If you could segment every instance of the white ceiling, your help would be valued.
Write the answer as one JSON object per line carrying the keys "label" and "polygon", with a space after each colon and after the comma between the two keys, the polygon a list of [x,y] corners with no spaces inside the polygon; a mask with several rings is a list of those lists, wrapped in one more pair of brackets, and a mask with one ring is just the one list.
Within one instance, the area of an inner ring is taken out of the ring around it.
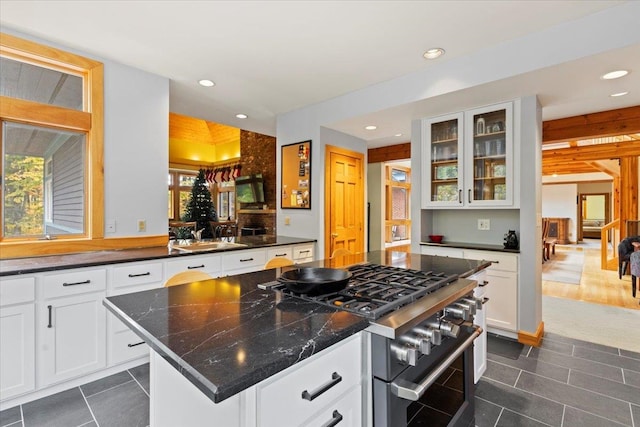
{"label": "white ceiling", "polygon": [[[170,78],[170,110],[174,112],[275,136],[276,115],[432,67],[438,67],[450,61],[629,2],[625,1],[101,1],[25,1],[1,0],[0,5],[0,24],[3,31],[17,31]],[[457,107],[462,99],[481,105],[487,99],[507,99],[525,94],[538,94],[546,120],[640,104],[640,44],[610,51],[421,102],[414,103],[333,124],[333,128],[369,141],[370,148],[409,140],[411,119],[448,112]],[[630,75],[618,81],[601,82],[598,78],[603,72],[620,68],[631,69]],[[422,53],[430,47],[446,48],[446,55],[435,61],[423,60]],[[213,88],[200,87],[196,82],[205,77],[217,83]],[[612,99],[609,94],[622,89],[631,91],[627,96]],[[367,133],[362,126],[376,123],[382,131]],[[239,111],[250,116],[245,121],[234,117]],[[403,137],[392,137],[400,131]]]}

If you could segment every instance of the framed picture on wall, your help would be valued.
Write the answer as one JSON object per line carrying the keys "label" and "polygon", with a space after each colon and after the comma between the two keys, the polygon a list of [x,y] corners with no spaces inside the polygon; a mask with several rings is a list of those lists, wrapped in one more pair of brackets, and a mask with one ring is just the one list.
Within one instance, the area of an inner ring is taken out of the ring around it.
{"label": "framed picture on wall", "polygon": [[281,146],[281,209],[311,209],[311,140]]}

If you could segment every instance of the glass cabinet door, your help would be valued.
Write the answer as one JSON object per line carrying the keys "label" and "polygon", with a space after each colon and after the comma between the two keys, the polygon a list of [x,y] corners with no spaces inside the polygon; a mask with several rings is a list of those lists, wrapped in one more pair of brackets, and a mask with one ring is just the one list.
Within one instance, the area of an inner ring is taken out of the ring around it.
{"label": "glass cabinet door", "polygon": [[512,174],[511,153],[512,149],[511,126],[511,103],[492,107],[491,111],[477,110],[470,112],[467,117],[471,119],[468,124],[469,134],[473,136],[466,148],[471,153],[467,178],[466,189],[469,204],[476,203],[490,205],[506,205],[511,204],[512,194]]}
{"label": "glass cabinet door", "polygon": [[423,187],[423,206],[457,206],[462,203],[462,188],[461,184],[462,174],[462,113],[430,120],[424,123],[424,134],[427,144],[424,145],[423,162],[426,174]]}

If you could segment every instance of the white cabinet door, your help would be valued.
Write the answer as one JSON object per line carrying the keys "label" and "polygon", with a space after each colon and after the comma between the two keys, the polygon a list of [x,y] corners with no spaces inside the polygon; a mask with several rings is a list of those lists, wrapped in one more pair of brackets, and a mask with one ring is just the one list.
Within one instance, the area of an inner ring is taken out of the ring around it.
{"label": "white cabinet door", "polygon": [[422,166],[423,171],[422,192],[422,208],[443,207],[463,207],[463,172],[464,168],[463,145],[463,113],[458,113],[424,120],[422,124]]}
{"label": "white cabinet door", "polygon": [[482,310],[477,310],[474,319],[474,324],[482,328],[483,332],[474,340],[474,383],[477,383],[487,369],[487,333],[486,316],[488,305],[488,300],[486,296],[486,288],[488,284],[486,280],[486,271],[483,270],[469,277],[469,279],[478,281],[478,285],[474,290],[474,297],[483,301]]}
{"label": "white cabinet door", "polygon": [[359,385],[345,395],[340,397],[336,401],[319,411],[300,425],[306,427],[323,427],[332,425],[342,427],[362,427],[362,416],[361,403],[362,389]]}
{"label": "white cabinet door", "polygon": [[167,262],[165,281],[178,273],[184,271],[195,270],[202,271],[209,274],[213,277],[219,277],[221,273],[221,258],[219,254],[205,254],[207,255],[189,256],[177,257],[177,259],[172,259]]}
{"label": "white cabinet door", "polygon": [[104,368],[106,363],[106,312],[102,304],[106,293],[100,292],[73,296],[65,298],[46,300],[40,308],[39,334],[41,338],[39,349],[39,361],[41,368],[41,384],[47,385],[75,377]]}
{"label": "white cabinet door", "polygon": [[0,401],[35,389],[35,312],[34,303],[1,308],[0,313]]}
{"label": "white cabinet door", "polygon": [[513,200],[513,104],[509,102],[476,109],[465,112],[465,145],[464,160],[465,164],[464,189],[465,205],[472,207],[505,206],[512,206]]}
{"label": "white cabinet door", "polygon": [[306,262],[310,262],[314,260],[314,243],[310,244],[305,244],[297,245],[293,246],[292,250],[293,254],[293,260],[295,264],[305,263]]}
{"label": "white cabinet door", "polygon": [[486,315],[487,326],[515,332],[517,332],[517,274],[509,272],[487,270],[487,282],[486,297],[490,299],[489,306]]}

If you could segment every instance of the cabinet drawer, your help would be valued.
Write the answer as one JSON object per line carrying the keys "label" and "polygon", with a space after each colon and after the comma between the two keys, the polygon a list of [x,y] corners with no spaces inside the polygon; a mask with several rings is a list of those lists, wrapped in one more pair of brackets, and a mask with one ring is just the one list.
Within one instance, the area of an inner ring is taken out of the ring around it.
{"label": "cabinet drawer", "polygon": [[35,297],[35,277],[22,277],[24,278],[12,279],[0,279],[0,306],[4,306],[21,303],[34,301]]}
{"label": "cabinet drawer", "polygon": [[222,262],[225,272],[238,269],[244,269],[254,267],[262,268],[266,262],[265,251],[263,250],[245,250],[241,251],[221,255],[223,256]]}
{"label": "cabinet drawer", "polygon": [[[278,375],[272,381],[268,380],[258,385],[258,411],[261,415],[261,425],[266,426],[282,425],[283,415],[286,414],[287,425],[299,425],[310,416],[334,401],[352,387],[360,383],[362,373],[361,360],[361,345],[360,334],[338,347],[327,349],[297,366],[292,367]],[[329,387],[325,392],[321,391],[323,387]],[[302,397],[307,396],[311,401]]]}
{"label": "cabinet drawer", "polygon": [[358,386],[326,407],[322,409],[304,422],[301,426],[308,427],[320,427],[330,425],[332,422],[341,427],[362,427],[361,395],[362,391],[360,386]]}
{"label": "cabinet drawer", "polygon": [[203,255],[199,256],[187,256],[167,262],[167,268],[166,277],[169,278],[179,272],[191,270],[198,270],[209,273],[215,276],[217,275],[214,273],[219,273],[221,268],[220,259],[220,255]]}
{"label": "cabinet drawer", "polygon": [[518,255],[495,252],[491,252],[468,250],[464,250],[464,258],[470,259],[491,261],[493,262],[491,266],[489,266],[487,270],[493,270],[517,272],[518,270]]}
{"label": "cabinet drawer", "polygon": [[279,248],[272,248],[267,250],[267,255],[266,259],[269,260],[273,258],[282,258],[282,257],[286,258],[293,259],[293,252],[291,247],[281,247]]}
{"label": "cabinet drawer", "polygon": [[314,245],[300,245],[293,247],[293,260],[300,260],[314,257]]}
{"label": "cabinet drawer", "polygon": [[113,288],[117,288],[150,283],[159,283],[163,282],[162,263],[146,263],[142,264],[127,265],[113,268],[113,276],[111,282]]}
{"label": "cabinet drawer", "polygon": [[76,271],[53,275],[43,276],[44,298],[52,298],[97,291],[104,291],[106,288],[106,270],[101,269],[97,270]]}
{"label": "cabinet drawer", "polygon": [[112,365],[146,356],[149,354],[149,348],[145,342],[128,328],[127,330],[112,333],[111,337],[110,358],[110,364]]}

